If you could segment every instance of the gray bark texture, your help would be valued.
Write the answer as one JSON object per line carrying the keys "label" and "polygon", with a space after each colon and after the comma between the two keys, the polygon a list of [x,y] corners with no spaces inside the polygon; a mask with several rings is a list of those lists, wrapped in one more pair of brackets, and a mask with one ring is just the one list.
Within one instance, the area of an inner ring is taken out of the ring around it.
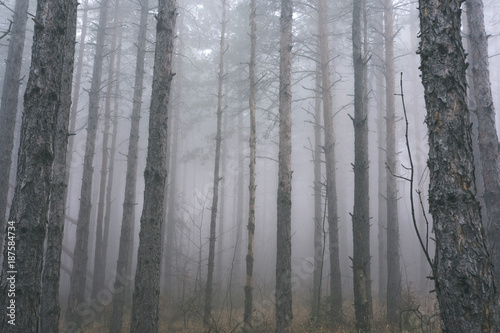
{"label": "gray bark texture", "polygon": [[149,4],[149,0],[142,0],[140,3],[141,10],[138,37],[137,40],[137,52],[134,89],[128,152],[126,176],[125,181],[125,193],[123,207],[123,212],[120,236],[119,248],[116,272],[116,278],[114,284],[115,292],[112,304],[113,309],[111,319],[110,328],[110,332],[121,332],[123,323],[123,318],[126,290],[125,280],[121,277],[127,277],[130,273],[132,262],[129,262],[130,254],[133,250],[132,237],[134,226],[136,198],[137,173],[138,165],[138,152],[139,130],[142,102],[144,74],[144,62],[146,50],[146,44],[147,28]]}
{"label": "gray bark texture", "polygon": [[218,203],[219,185],[220,179],[219,175],[220,167],[220,159],[222,136],[222,116],[223,108],[222,104],[223,92],[224,66],[225,40],[226,18],[226,0],[222,0],[222,22],[220,42],[219,59],[218,90],[217,120],[216,145],[215,157],[214,178],[213,194],[211,212],[210,233],[209,242],[208,268],[205,292],[204,314],[203,323],[205,327],[211,326],[212,320],[211,312],[212,302],[213,277],[215,254],[216,230],[216,224]]}
{"label": "gray bark texture", "polygon": [[292,149],[291,134],[291,127],[292,123],[291,116],[292,97],[291,86],[291,62],[292,40],[293,4],[291,0],[281,0],[280,34],[280,72],[279,101],[279,140],[278,173],[277,214],[277,252],[276,275],[276,333],[291,332],[291,326],[293,317],[292,310],[291,265],[291,202],[292,181],[291,158]]}
{"label": "gray bark texture", "polygon": [[362,37],[364,4],[363,0],[353,0],[353,21],[352,30],[354,73],[355,78],[354,85],[354,116],[353,120],[355,135],[354,187],[354,206],[352,215],[353,233],[353,268],[354,302],[356,322],[356,329],[361,332],[371,332],[371,315],[372,311],[370,261],[370,226],[369,203],[369,175],[368,170],[369,166],[368,151],[368,123],[366,89],[366,60],[363,52]]}
{"label": "gray bark texture", "polygon": [[249,138],[250,156],[249,171],[250,169],[249,182],[249,213],[247,229],[248,231],[248,246],[246,260],[246,283],[244,289],[245,293],[244,310],[244,332],[252,332],[253,294],[253,274],[254,252],[255,216],[256,184],[256,177],[255,173],[256,163],[256,107],[255,103],[256,85],[255,78],[256,56],[256,33],[257,29],[256,22],[256,0],[250,0],[250,51],[249,74],[250,91],[249,98],[250,122],[250,134]]}
{"label": "gray bark texture", "polygon": [[495,124],[495,109],[493,103],[490,80],[488,53],[488,40],[484,25],[483,0],[467,0],[466,3],[470,49],[469,54],[473,85],[471,85],[471,98],[475,100],[478,130],[478,139],[484,187],[484,192],[483,196],[487,218],[486,225],[488,248],[494,268],[496,286],[500,285],[500,168],[500,159],[498,145],[498,137]]}
{"label": "gray bark texture", "polygon": [[144,174],[145,180],[144,203],[141,219],[141,228],[139,236],[139,245],[130,330],[131,333],[148,332],[157,333],[159,316],[158,310],[160,289],[161,237],[161,229],[164,217],[164,191],[167,177],[166,154],[168,144],[167,139],[168,103],[173,75],[172,70],[172,59],[174,47],[175,27],[177,12],[177,2],[173,0],[158,0],[155,55],[152,92],[150,110],[148,149],[146,167]]}
{"label": "gray bark texture", "polygon": [[[65,67],[60,64],[68,64],[72,55],[65,46],[74,47],[75,29],[67,26],[69,22],[76,23],[76,10],[70,10],[70,1],[62,0],[39,0],[37,4],[33,42],[31,66],[24,101],[24,108],[17,168],[17,182],[7,227],[6,242],[0,287],[1,302],[3,310],[0,315],[0,332],[39,332],[43,254],[52,178],[54,160],[57,156],[60,167],[59,153],[66,148],[67,137],[58,132],[58,128],[69,116],[69,108],[70,88],[63,88],[63,83],[67,84],[66,80],[71,78],[71,73],[63,73]],[[8,311],[8,306],[16,308]],[[58,179],[61,180],[58,169]]]}
{"label": "gray bark texture", "polygon": [[59,303],[59,288],[61,257],[65,219],[65,213],[67,190],[66,173],[68,172],[66,162],[68,143],[68,132],[71,104],[71,94],[73,75],[77,13],[78,2],[75,0],[67,1],[67,10],[68,20],[65,44],[62,82],[61,86],[60,107],[57,118],[56,131],[54,141],[54,157],[49,209],[49,216],[46,239],[46,247],[42,278],[41,311],[41,331],[55,333],[59,331],[60,308]]}
{"label": "gray bark texture", "polygon": [[[89,229],[91,209],[92,182],[94,170],[93,163],[98,122],[99,100],[101,84],[104,42],[105,38],[105,30],[107,23],[108,0],[102,0],[101,4],[96,45],[92,78],[89,94],[89,103],[86,144],[83,167],[83,172],[80,199],[80,206],[77,223],[76,239],[74,251],[72,271],[70,281],[71,285],[69,294],[68,307],[66,314],[66,328],[68,331],[80,328],[83,322],[82,310],[85,308],[85,290],[87,274]],[[94,319],[87,316],[86,321]]]}
{"label": "gray bark texture", "polygon": [[6,68],[1,98],[0,111],[0,156],[3,156],[0,160],[0,250],[2,247],[6,223],[6,217],[8,201],[9,183],[14,143],[14,134],[19,95],[19,90],[21,82],[20,76],[22,63],[28,13],[29,0],[17,0],[15,7],[9,46],[6,63]]}
{"label": "gray bark texture", "polygon": [[321,89],[323,106],[324,126],[325,142],[324,149],[326,164],[326,196],[328,212],[329,242],[330,268],[330,288],[331,292],[330,311],[330,320],[334,322],[338,322],[342,321],[342,291],[340,265],[337,200],[335,168],[335,140],[333,126],[333,113],[332,94],[331,90],[332,86],[331,79],[329,42],[328,41],[328,8],[326,0],[318,0],[318,24],[320,61],[322,82],[321,80]]}
{"label": "gray bark texture", "polygon": [[421,34],[420,53],[421,59],[422,81],[424,86],[430,149],[428,163],[430,175],[429,204],[434,223],[436,246],[434,273],[436,292],[440,308],[442,332],[498,332],[494,319],[497,309],[493,269],[486,247],[479,205],[476,195],[470,121],[466,98],[465,57],[461,37],[461,8],[462,0],[419,0]]}
{"label": "gray bark texture", "polygon": [[387,319],[389,323],[398,323],[400,318],[401,288],[400,249],[399,230],[397,177],[396,179],[397,169],[396,132],[395,87],[394,41],[394,25],[393,0],[385,0],[384,7],[384,15],[385,57],[386,103],[386,154],[387,176],[387,275]]}

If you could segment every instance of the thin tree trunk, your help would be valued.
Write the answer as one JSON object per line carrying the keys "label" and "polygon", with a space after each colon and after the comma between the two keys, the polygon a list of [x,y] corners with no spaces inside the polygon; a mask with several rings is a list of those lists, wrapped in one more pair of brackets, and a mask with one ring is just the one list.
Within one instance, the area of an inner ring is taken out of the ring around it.
{"label": "thin tree trunk", "polygon": [[332,97],[331,93],[330,64],[328,34],[328,8],[325,0],[318,0],[318,17],[319,47],[321,66],[322,79],[321,86],[325,134],[325,144],[324,148],[326,164],[326,175],[327,181],[326,190],[328,213],[329,239],[330,264],[331,312],[330,319],[334,322],[340,322],[342,319],[342,291],[339,252],[338,225],[337,198],[335,172],[335,141],[333,129]]}
{"label": "thin tree trunk", "polygon": [[145,173],[144,205],[141,220],[141,230],[139,236],[139,245],[130,331],[132,333],[146,332],[157,333],[159,316],[158,310],[160,287],[161,239],[161,233],[164,216],[164,190],[166,182],[166,163],[168,106],[171,84],[173,76],[172,69],[172,59],[174,47],[175,27],[177,12],[175,0],[159,0],[158,6],[154,73],[150,111],[148,149]]}
{"label": "thin tree trunk", "polygon": [[[83,67],[85,50],[85,40],[87,35],[88,17],[88,0],[84,0],[84,4],[82,22],[80,33],[80,37],[77,63],[75,73],[73,93],[69,128],[68,151],[66,160],[67,162],[66,183],[69,189],[70,182],[69,182],[73,161],[72,163],[74,141],[76,124],[76,119],[78,110]],[[68,194],[72,192],[68,190]]]}
{"label": "thin tree trunk", "polygon": [[247,229],[248,231],[248,247],[246,259],[246,284],[244,288],[245,292],[244,311],[244,332],[252,332],[253,294],[253,273],[254,251],[255,215],[255,193],[256,189],[255,178],[256,156],[256,115],[255,96],[256,90],[255,77],[256,55],[256,0],[251,0],[250,5],[250,55],[249,72],[250,90],[249,99],[250,121],[250,133],[249,137],[250,157],[249,167],[250,171],[249,180],[249,213]]}
{"label": "thin tree trunk", "polygon": [[354,302],[356,321],[356,330],[363,332],[371,332],[371,294],[370,283],[371,279],[370,272],[370,227],[369,204],[369,177],[368,170],[369,166],[368,153],[368,124],[366,92],[366,59],[363,54],[362,35],[362,25],[363,13],[365,9],[363,0],[353,0],[353,23],[352,30],[354,73],[355,78],[354,107],[355,152],[354,173],[354,206],[352,215],[353,229],[353,268]]}
{"label": "thin tree trunk", "polygon": [[60,308],[59,303],[59,288],[61,257],[65,219],[65,211],[67,191],[67,184],[66,179],[67,167],[66,160],[68,144],[68,132],[71,104],[71,94],[73,74],[78,1],[67,1],[67,12],[68,18],[64,54],[63,73],[61,86],[60,109],[58,113],[54,141],[54,156],[51,193],[50,191],[49,217],[47,231],[47,240],[42,277],[41,312],[41,331],[57,333],[59,329]]}
{"label": "thin tree trunk", "polygon": [[222,107],[223,90],[224,68],[225,39],[226,19],[226,0],[222,0],[222,22],[220,42],[219,63],[218,88],[217,125],[215,158],[214,179],[213,196],[211,212],[210,234],[209,243],[208,269],[205,292],[204,316],[203,321],[204,327],[210,327],[212,320],[211,315],[212,299],[213,277],[215,253],[216,231],[216,223],[218,203],[218,193],[220,178],[219,179],[220,160],[220,156],[222,136],[221,132],[223,105]]}
{"label": "thin tree trunk", "polygon": [[394,98],[395,86],[394,51],[393,4],[392,0],[385,0],[384,7],[384,26],[385,48],[385,67],[386,89],[386,146],[387,182],[387,275],[388,279],[387,284],[387,319],[389,323],[398,323],[400,318],[401,288],[400,253],[399,230],[398,210],[397,206],[398,202],[397,180],[395,176],[397,173],[396,128],[395,97]]}
{"label": "thin tree trunk", "polygon": [[484,24],[483,0],[466,0],[467,18],[469,27],[470,61],[473,82],[472,97],[475,101],[479,138],[480,161],[482,166],[482,175],[484,182],[484,193],[483,197],[488,219],[486,225],[488,245],[494,269],[496,285],[500,285],[500,204],[500,159],[498,145],[498,137],[495,125],[495,112],[491,90],[488,54],[488,41]]}
{"label": "thin tree trunk", "polygon": [[479,203],[476,198],[476,192],[469,112],[466,99],[465,57],[461,37],[461,0],[419,0],[421,37],[420,48],[422,79],[424,85],[430,148],[428,164],[430,172],[429,204],[434,223],[436,246],[434,273],[436,292],[440,308],[442,332],[492,332],[496,330],[495,320],[497,301],[492,267],[485,243]]}
{"label": "thin tree trunk", "polygon": [[[378,298],[380,307],[385,308],[386,295],[387,289],[387,194],[386,196],[387,186],[387,169],[385,164],[386,156],[386,144],[385,107],[384,72],[383,74],[384,62],[384,52],[383,48],[384,44],[384,35],[381,33],[376,33],[373,49],[374,56],[373,66],[376,70],[376,86],[375,91],[377,106],[377,127],[378,161],[377,171],[378,175],[378,195],[377,199],[378,209],[378,221],[377,225],[378,229],[378,258],[379,262],[378,267]],[[375,31],[383,32],[383,11],[375,7],[375,16],[372,21]],[[377,1],[374,4],[375,6],[380,3]]]}
{"label": "thin tree trunk", "polygon": [[123,277],[127,277],[131,272],[131,257],[130,253],[133,252],[133,239],[132,235],[134,228],[138,158],[138,152],[139,130],[142,101],[144,73],[144,62],[146,50],[146,44],[149,3],[148,0],[140,0],[141,11],[138,36],[137,41],[137,51],[133,100],[129,141],[125,187],[125,193],[123,207],[123,214],[120,235],[119,249],[116,272],[116,278],[114,284],[115,292],[112,305],[113,309],[110,326],[110,333],[121,332],[123,321],[123,315],[126,292],[126,286]]}
{"label": "thin tree trunk", "polygon": [[[175,244],[177,224],[176,225],[177,193],[177,171],[179,143],[180,125],[180,114],[182,99],[182,75],[183,70],[182,57],[178,57],[177,60],[176,72],[177,78],[175,87],[176,101],[171,117],[173,128],[169,170],[169,177],[170,181],[168,185],[167,216],[167,220],[165,228],[165,249],[164,254],[165,288],[167,297],[173,298],[176,287],[174,281],[175,273],[174,260],[176,252],[176,248]],[[179,40],[177,53],[184,54],[184,44],[182,39]],[[183,26],[183,20],[181,15],[179,25]]]}
{"label": "thin tree trunk", "polygon": [[276,333],[280,333],[290,331],[293,317],[292,310],[291,265],[291,197],[292,181],[291,158],[292,147],[291,136],[291,106],[292,102],[291,81],[291,64],[293,5],[292,0],[281,0],[280,32],[280,75],[279,98],[279,140],[277,212],[277,252],[276,275]]}
{"label": "thin tree trunk", "polygon": [[322,128],[321,115],[321,94],[320,90],[321,84],[321,71],[319,54],[317,54],[318,60],[316,64],[315,99],[315,120],[314,129],[315,133],[314,150],[314,241],[314,260],[313,283],[312,312],[312,317],[316,322],[319,318],[320,312],[321,294],[323,259],[323,232],[324,234],[323,225],[322,203],[321,156],[322,145],[321,134]]}
{"label": "thin tree trunk", "polygon": [[6,217],[8,202],[9,184],[13,150],[14,146],[14,134],[21,80],[20,76],[22,63],[28,13],[29,0],[18,0],[15,5],[14,14],[7,57],[0,109],[0,156],[3,156],[0,160],[0,250],[2,248],[5,235]]}
{"label": "thin tree trunk", "polygon": [[77,328],[80,328],[83,318],[78,312],[77,306],[82,306],[85,302],[85,291],[87,275],[89,227],[90,223],[92,187],[93,177],[93,163],[98,122],[99,102],[101,83],[104,44],[107,21],[108,0],[102,0],[99,16],[99,26],[97,37],[92,78],[91,87],[89,93],[89,105],[86,146],[85,150],[81,191],[80,198],[80,205],[76,235],[76,239],[73,258],[73,266],[70,281],[71,285],[69,294],[68,307],[66,314],[66,327],[67,331]]}
{"label": "thin tree trunk", "polygon": [[[119,31],[119,41],[118,43],[119,47],[117,51],[116,80],[114,98],[113,125],[112,140],[110,150],[109,161],[110,159],[106,196],[106,205],[104,221],[103,246],[102,247],[103,258],[102,267],[107,268],[107,252],[109,241],[109,234],[111,218],[112,195],[114,178],[114,167],[116,150],[116,146],[118,127],[118,118],[121,94],[120,90],[121,62],[122,50],[121,46],[123,38],[123,30],[120,26]],[[130,269],[127,275],[131,275]]]}
{"label": "thin tree trunk", "polygon": [[[0,316],[0,332],[38,332],[40,322],[40,303],[44,244],[54,159],[61,165],[60,153],[65,153],[67,137],[60,136],[59,126],[63,127],[69,116],[70,87],[63,87],[63,81],[72,78],[70,62],[74,55],[70,49],[74,47],[75,29],[67,24],[76,24],[76,10],[70,10],[75,4],[65,0],[38,1],[37,5],[30,72],[24,100],[24,109],[18,158],[17,183],[5,235],[4,261],[2,267],[0,290],[2,309]],[[57,169],[58,181],[62,179]],[[66,69],[70,73],[62,73]]]}
{"label": "thin tree trunk", "polygon": [[119,0],[115,0],[113,28],[113,32],[110,50],[109,64],[106,91],[105,96],[104,119],[104,128],[102,142],[101,169],[101,173],[99,185],[99,197],[97,213],[96,228],[94,259],[94,264],[92,290],[92,298],[96,298],[98,293],[104,288],[105,274],[105,269],[104,262],[106,254],[103,251],[104,234],[103,236],[106,187],[108,174],[109,148],[109,141],[111,121],[111,107],[112,93],[115,82],[113,82],[115,75],[115,62],[117,38],[119,33],[117,24],[120,13],[120,4]]}

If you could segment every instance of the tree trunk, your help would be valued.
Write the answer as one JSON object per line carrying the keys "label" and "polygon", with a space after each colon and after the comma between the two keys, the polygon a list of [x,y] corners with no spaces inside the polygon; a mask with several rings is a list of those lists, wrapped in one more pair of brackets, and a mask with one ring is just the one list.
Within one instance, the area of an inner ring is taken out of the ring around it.
{"label": "tree trunk", "polygon": [[146,167],[144,174],[145,180],[144,203],[141,219],[141,228],[139,236],[139,247],[137,264],[130,333],[148,332],[157,333],[159,316],[158,309],[160,286],[161,240],[161,229],[164,217],[164,190],[166,182],[166,164],[168,105],[171,83],[173,77],[172,68],[172,60],[176,30],[175,25],[177,13],[177,4],[175,0],[159,0],[157,18],[155,58],[152,93],[150,111],[148,149]]}
{"label": "tree trunk", "polygon": [[14,134],[21,80],[20,76],[22,63],[28,13],[29,0],[18,0],[15,5],[14,14],[6,63],[6,67],[1,98],[0,111],[0,156],[2,156],[0,162],[0,249],[2,249],[5,235],[6,217],[8,201],[9,185],[13,149],[14,145]]}
{"label": "tree trunk", "polygon": [[328,7],[325,0],[318,0],[318,17],[319,47],[322,77],[321,86],[325,134],[325,143],[324,148],[326,164],[326,179],[327,181],[326,190],[328,214],[329,238],[330,265],[331,311],[330,319],[334,322],[340,322],[342,319],[342,291],[339,252],[338,225],[337,198],[335,172],[335,141],[333,129],[333,112],[330,72],[330,64],[328,34]]}
{"label": "tree trunk", "polygon": [[126,291],[126,286],[123,278],[130,275],[132,262],[129,259],[133,250],[132,235],[134,228],[136,197],[137,172],[138,164],[138,147],[140,118],[142,103],[144,72],[144,62],[146,50],[146,44],[149,3],[149,0],[140,0],[141,11],[138,36],[137,41],[137,52],[134,89],[128,152],[127,165],[125,184],[125,193],[123,207],[123,214],[120,235],[119,249],[116,272],[116,278],[114,284],[115,292],[112,305],[113,309],[110,326],[110,332],[121,332],[123,321],[123,315]]}
{"label": "tree trunk", "polygon": [[73,258],[73,266],[70,281],[71,285],[69,295],[68,308],[66,314],[66,330],[78,328],[82,325],[83,316],[77,313],[82,311],[77,308],[83,307],[85,302],[85,291],[87,274],[89,229],[91,208],[92,185],[93,177],[93,163],[98,121],[99,102],[101,83],[103,56],[103,52],[107,21],[107,14],[108,0],[102,0],[101,4],[94,62],[91,86],[89,93],[89,107],[86,144],[83,167],[83,172],[80,199],[80,205],[76,235],[76,239]]}
{"label": "tree trunk", "polygon": [[47,240],[42,277],[41,312],[41,331],[58,333],[59,329],[60,308],[59,303],[59,288],[61,257],[65,219],[65,211],[67,191],[67,184],[66,179],[67,167],[66,160],[68,144],[68,132],[71,104],[71,94],[73,75],[77,13],[77,0],[67,2],[67,12],[68,18],[65,44],[62,82],[61,86],[60,109],[58,113],[54,141],[54,158],[52,175],[49,210],[49,218],[47,232]]}
{"label": "tree trunk", "polygon": [[[173,124],[172,137],[169,171],[169,177],[170,181],[168,185],[167,215],[167,220],[165,228],[165,247],[164,254],[165,288],[166,296],[172,298],[176,288],[174,284],[175,271],[174,260],[176,253],[176,249],[175,245],[177,224],[176,225],[177,193],[177,171],[179,143],[180,125],[180,114],[182,99],[181,93],[182,91],[182,60],[179,56],[176,60],[176,72],[177,78],[175,87],[176,101],[172,111],[171,122]],[[178,51],[179,55],[184,53],[183,43],[182,38],[178,44]],[[182,26],[182,17],[181,15],[179,25]]]}
{"label": "tree trunk", "polygon": [[366,90],[366,59],[363,54],[362,35],[362,20],[365,9],[363,0],[353,0],[353,23],[352,30],[354,73],[355,78],[354,107],[355,152],[354,173],[354,206],[352,215],[353,231],[353,268],[354,302],[356,321],[356,329],[361,332],[371,332],[371,294],[370,283],[371,279],[370,272],[370,227],[369,204],[369,177],[368,170],[369,166],[368,153],[368,128]]}
{"label": "tree trunk", "polygon": [[[116,79],[114,98],[113,125],[112,140],[110,148],[110,154],[109,158],[110,162],[109,166],[108,175],[106,197],[106,206],[104,220],[103,243],[102,248],[103,258],[102,267],[107,268],[107,252],[109,241],[109,233],[111,218],[111,208],[113,200],[112,198],[114,177],[114,167],[116,151],[116,146],[118,127],[118,118],[121,94],[120,88],[121,72],[121,65],[122,47],[117,50]],[[118,45],[121,46],[123,39],[123,29],[118,26],[119,32],[118,31],[119,37]],[[127,275],[131,275],[130,269]]]}
{"label": "tree trunk", "polygon": [[103,251],[104,235],[103,236],[106,187],[108,172],[108,163],[109,151],[108,145],[110,133],[111,119],[111,97],[114,85],[113,80],[115,76],[115,60],[117,39],[119,30],[117,22],[120,14],[120,4],[119,0],[115,0],[113,31],[109,59],[109,64],[106,91],[105,96],[104,119],[104,128],[102,142],[101,169],[101,173],[99,185],[99,197],[97,213],[95,246],[94,257],[94,264],[92,290],[92,298],[97,298],[97,294],[104,288],[105,274],[105,268],[104,263],[106,255]]}
{"label": "tree trunk", "polygon": [[386,95],[386,153],[387,175],[387,278],[387,319],[389,323],[398,323],[400,318],[401,288],[400,253],[399,231],[398,208],[398,199],[397,180],[395,176],[397,172],[396,132],[395,91],[394,47],[393,8],[393,4],[392,0],[385,0],[384,9],[385,62]]}
{"label": "tree trunk", "polygon": [[[70,10],[75,4],[65,0],[39,1],[36,12],[31,65],[24,101],[24,109],[18,158],[17,181],[6,234],[0,291],[3,310],[0,315],[0,332],[37,332],[40,324],[40,303],[44,244],[54,159],[61,163],[60,153],[66,149],[67,137],[61,136],[59,130],[69,116],[70,87],[63,87],[63,81],[71,78],[72,74],[69,65],[72,57],[71,48],[74,47],[75,29],[67,24],[76,24],[76,10]],[[56,171],[57,180],[61,180],[59,170]],[[70,73],[64,73],[65,68]]]}
{"label": "tree trunk", "polygon": [[440,307],[443,332],[493,332],[495,328],[496,300],[493,270],[485,244],[479,204],[476,198],[476,192],[469,112],[466,99],[465,57],[461,37],[461,0],[420,0],[421,43],[420,48],[422,80],[424,86],[430,149],[428,163],[430,174],[429,204],[434,223],[436,246],[434,274],[437,297]]}
{"label": "tree trunk", "polygon": [[[79,102],[81,81],[82,81],[82,74],[85,52],[85,40],[87,35],[88,17],[88,0],[84,0],[84,4],[81,28],[77,63],[75,71],[74,85],[69,128],[68,150],[66,159],[67,163],[66,182],[69,190],[70,184],[69,180],[73,164],[72,159],[76,124],[76,120]],[[69,194],[72,191],[67,190]]]}
{"label": "tree trunk", "polygon": [[256,55],[256,0],[250,0],[250,53],[249,72],[250,90],[249,99],[250,121],[250,133],[249,137],[250,157],[249,167],[250,171],[249,180],[249,213],[247,229],[248,231],[248,247],[246,259],[246,283],[244,288],[245,292],[244,313],[244,332],[252,332],[253,295],[253,273],[254,251],[255,215],[255,193],[256,189],[255,178],[256,156],[256,115],[255,96],[256,90],[255,77]]}
{"label": "tree trunk", "polygon": [[314,150],[314,238],[313,242],[314,246],[314,265],[313,278],[312,317],[316,322],[319,318],[320,312],[323,260],[324,246],[323,244],[324,230],[322,208],[322,193],[321,154],[322,146],[321,133],[322,129],[321,114],[321,71],[319,54],[317,54],[318,60],[316,64],[315,99],[315,120],[314,129],[315,133]]}
{"label": "tree trunk", "polygon": [[375,31],[379,31],[374,35],[373,54],[374,54],[372,67],[374,68],[376,77],[375,86],[375,90],[377,113],[377,127],[378,161],[377,170],[378,194],[377,198],[378,212],[377,234],[378,248],[378,299],[380,307],[385,308],[387,288],[387,197],[386,193],[387,189],[387,168],[385,164],[386,158],[386,140],[385,111],[384,67],[384,35],[382,34],[384,21],[383,16],[383,11],[378,9],[379,2],[375,0],[372,5],[376,8],[372,22]]}
{"label": "tree trunk", "polygon": [[486,225],[488,245],[494,270],[496,284],[500,286],[500,204],[500,161],[498,145],[498,137],[495,125],[495,111],[492,98],[489,69],[488,50],[488,42],[484,24],[483,0],[466,0],[467,16],[469,28],[470,58],[470,64],[473,82],[472,89],[472,97],[475,101],[479,138],[480,161],[482,166],[482,175],[484,182],[484,203],[488,219]]}
{"label": "tree trunk", "polygon": [[219,64],[218,87],[217,125],[215,160],[213,196],[211,214],[209,246],[208,269],[205,292],[205,299],[203,323],[205,328],[210,327],[212,320],[211,315],[214,262],[215,257],[216,227],[216,223],[218,203],[219,174],[220,164],[220,156],[222,136],[221,132],[223,105],[222,107],[223,90],[224,68],[225,38],[226,20],[226,0],[222,0],[222,24],[220,41]]}
{"label": "tree trunk", "polygon": [[291,190],[292,183],[291,154],[292,147],[291,136],[291,107],[292,103],[291,80],[291,64],[293,5],[292,0],[281,0],[280,32],[280,75],[279,98],[279,140],[277,214],[277,252],[276,275],[276,333],[291,331],[291,326],[293,317],[292,310],[291,265]]}

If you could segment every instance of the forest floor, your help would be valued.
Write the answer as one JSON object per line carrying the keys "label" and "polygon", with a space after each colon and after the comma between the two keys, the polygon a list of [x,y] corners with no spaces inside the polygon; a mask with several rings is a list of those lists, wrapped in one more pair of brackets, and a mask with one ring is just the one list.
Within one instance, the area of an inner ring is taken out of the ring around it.
{"label": "forest floor", "polygon": [[[213,325],[210,330],[204,329],[201,320],[203,313],[202,302],[194,302],[182,305],[174,304],[162,297],[160,307],[160,323],[159,332],[171,333],[201,333],[205,332],[220,333],[242,333],[242,324],[243,311],[241,307],[236,308],[241,302],[234,302],[236,307],[232,309],[226,305],[223,309],[214,307],[213,314]],[[402,306],[399,323],[389,325],[385,319],[385,308],[375,301],[374,307],[373,333],[393,332],[410,333],[416,332],[429,333],[440,333],[440,325],[438,311],[435,298],[431,296],[421,297],[413,293],[403,295]],[[313,322],[310,316],[310,306],[304,302],[296,301],[294,305],[293,332],[300,333],[355,333],[353,299],[345,299],[343,310],[344,319],[342,324],[333,324],[326,321]],[[254,333],[271,333],[275,332],[274,319],[274,303],[256,303],[254,314]],[[100,321],[96,321],[86,329],[84,333],[108,333],[107,323],[109,320],[111,309],[106,309]],[[130,307],[126,313],[125,323],[122,332],[129,332]],[[329,308],[325,303],[324,309]]]}

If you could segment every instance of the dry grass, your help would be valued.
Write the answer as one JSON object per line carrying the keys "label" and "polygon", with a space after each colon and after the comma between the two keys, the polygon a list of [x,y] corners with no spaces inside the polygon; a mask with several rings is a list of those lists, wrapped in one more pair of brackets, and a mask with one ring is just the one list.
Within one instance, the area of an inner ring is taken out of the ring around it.
{"label": "dry grass", "polygon": [[[383,332],[420,333],[440,333],[439,321],[435,299],[429,296],[424,298],[419,296],[409,288],[403,292],[401,319],[399,323],[393,326],[388,325],[385,319],[385,309],[374,301],[374,318],[372,326],[374,333]],[[188,333],[200,333],[207,332],[202,326],[202,301],[196,299],[189,303],[188,307],[176,304],[162,297],[160,305],[160,325],[159,332]],[[311,321],[309,307],[305,301],[297,300],[294,304],[293,333],[356,333],[354,322],[354,309],[352,299],[346,299],[343,308],[344,321],[340,324],[332,324],[326,320],[322,320],[315,323]],[[213,325],[208,332],[216,333],[238,333],[242,332],[243,309],[231,310],[226,306],[222,308],[214,308],[213,315]],[[254,320],[254,333],[267,333],[274,332],[274,304],[269,302],[265,304],[255,303]],[[106,323],[109,322],[110,311],[108,307],[103,315],[101,322],[95,322],[84,331],[88,333],[100,333],[108,332]],[[130,308],[126,312],[125,323],[122,332],[129,332]],[[327,308],[326,303],[323,309]],[[324,313],[323,318],[327,317]]]}

